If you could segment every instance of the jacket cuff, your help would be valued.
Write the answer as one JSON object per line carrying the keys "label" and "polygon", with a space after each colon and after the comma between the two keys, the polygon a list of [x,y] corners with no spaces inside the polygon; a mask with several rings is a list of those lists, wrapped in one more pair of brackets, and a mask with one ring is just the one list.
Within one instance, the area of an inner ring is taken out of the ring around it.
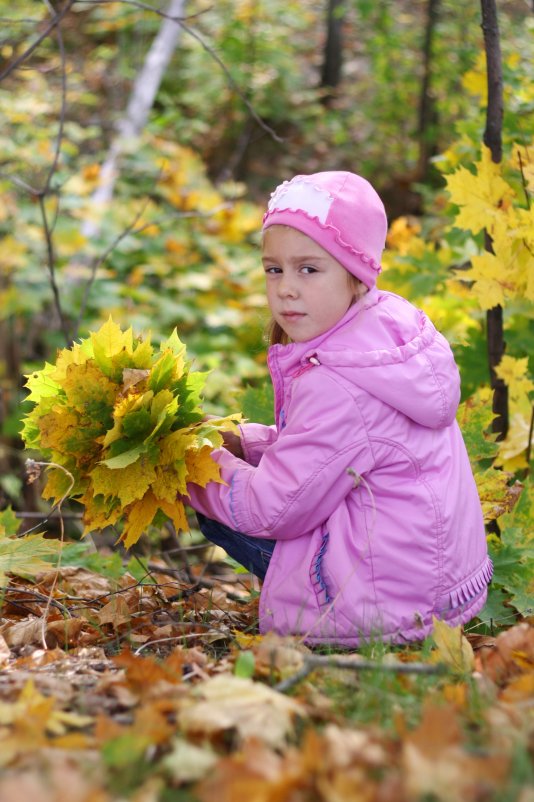
{"label": "jacket cuff", "polygon": [[239,424],[242,447],[245,461],[252,466],[257,467],[264,452],[277,438],[277,430],[275,426],[267,426],[262,424],[252,423]]}

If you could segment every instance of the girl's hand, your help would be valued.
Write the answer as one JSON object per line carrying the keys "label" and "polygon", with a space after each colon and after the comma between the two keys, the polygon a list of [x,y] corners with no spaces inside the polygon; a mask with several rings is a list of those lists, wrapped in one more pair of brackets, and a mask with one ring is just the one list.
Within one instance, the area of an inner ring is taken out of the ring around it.
{"label": "girl's hand", "polygon": [[229,451],[235,456],[241,459],[244,459],[244,454],[240,437],[232,432],[222,432],[224,440],[223,443],[224,447]]}
{"label": "girl's hand", "polygon": [[[232,432],[222,432],[223,438],[223,446],[231,453],[235,456],[241,459],[245,459],[240,437]],[[219,417],[214,415],[206,415],[204,419],[208,420]]]}

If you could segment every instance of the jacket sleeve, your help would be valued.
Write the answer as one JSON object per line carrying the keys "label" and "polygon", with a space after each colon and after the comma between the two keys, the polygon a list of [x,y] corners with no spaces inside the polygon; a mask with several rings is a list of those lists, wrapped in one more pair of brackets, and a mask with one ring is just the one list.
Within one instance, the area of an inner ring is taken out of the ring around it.
{"label": "jacket sleeve", "polygon": [[295,381],[292,399],[286,413],[287,424],[270,447],[266,449],[257,467],[249,465],[221,448],[213,454],[221,469],[221,475],[226,484],[211,482],[204,488],[188,484],[191,507],[243,533],[262,538],[289,539],[300,536],[325,522],[353,488],[355,479],[347,473],[348,467],[362,474],[373,467],[373,458],[367,434],[357,403],[349,391],[325,370],[317,368],[323,372],[320,381],[305,374]]}
{"label": "jacket sleeve", "polygon": [[277,437],[277,430],[275,425],[269,426],[256,423],[246,423],[239,426],[242,446],[246,462],[251,465],[257,466],[263,454],[267,448],[273,444]]}

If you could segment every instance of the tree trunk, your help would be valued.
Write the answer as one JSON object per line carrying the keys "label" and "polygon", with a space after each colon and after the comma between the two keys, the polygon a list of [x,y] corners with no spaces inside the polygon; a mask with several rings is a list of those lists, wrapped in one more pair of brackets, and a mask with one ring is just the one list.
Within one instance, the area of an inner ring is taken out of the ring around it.
{"label": "tree trunk", "polygon": [[418,175],[420,181],[425,181],[428,175],[430,158],[434,153],[436,144],[437,116],[435,103],[431,88],[432,78],[432,51],[434,35],[439,16],[440,0],[427,0],[427,17],[423,50],[423,75],[419,107],[419,113],[417,134],[419,143],[419,156]]}
{"label": "tree trunk", "polygon": [[[327,33],[321,75],[321,81],[320,86],[327,89],[337,87],[341,81],[342,61],[342,49],[343,45],[342,32],[344,13],[344,0],[328,0],[327,13],[326,17]],[[325,102],[328,102],[329,97],[328,93],[325,97]]]}
{"label": "tree trunk", "polygon": [[[488,98],[485,129],[483,138],[484,144],[489,148],[493,162],[498,163],[502,160],[502,129],[503,107],[502,68],[497,8],[495,0],[481,0],[482,20],[487,67],[487,76]],[[500,362],[505,350],[505,344],[503,332],[503,308],[499,305],[487,311],[487,344],[491,386],[493,390],[493,410],[496,415],[493,424],[493,431],[499,434],[497,439],[503,440],[507,433],[509,424],[508,401],[508,389],[505,383],[496,376],[495,368]],[[485,241],[486,249],[492,253],[491,237],[486,233]]]}
{"label": "tree trunk", "polygon": [[[165,17],[146,57],[144,64],[135,81],[124,117],[118,122],[116,138],[112,142],[106,160],[102,166],[100,174],[100,184],[91,200],[97,206],[103,206],[111,201],[118,172],[118,163],[126,142],[138,136],[145,126],[163,76],[179,41],[182,30],[179,24],[168,17],[182,17],[186,0],[170,0]],[[99,223],[88,219],[82,227],[82,234],[89,239],[99,233]]]}

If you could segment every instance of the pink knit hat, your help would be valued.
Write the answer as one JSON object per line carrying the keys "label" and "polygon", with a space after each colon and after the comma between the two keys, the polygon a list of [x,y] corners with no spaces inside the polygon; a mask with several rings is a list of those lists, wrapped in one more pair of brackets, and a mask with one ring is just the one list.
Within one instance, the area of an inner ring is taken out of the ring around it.
{"label": "pink knit hat", "polygon": [[263,231],[273,225],[287,225],[310,237],[369,288],[373,287],[381,270],[380,262],[387,231],[387,219],[383,204],[378,195],[369,182],[357,175],[346,171],[331,171],[305,175],[299,175],[277,187],[272,195],[263,219]]}

